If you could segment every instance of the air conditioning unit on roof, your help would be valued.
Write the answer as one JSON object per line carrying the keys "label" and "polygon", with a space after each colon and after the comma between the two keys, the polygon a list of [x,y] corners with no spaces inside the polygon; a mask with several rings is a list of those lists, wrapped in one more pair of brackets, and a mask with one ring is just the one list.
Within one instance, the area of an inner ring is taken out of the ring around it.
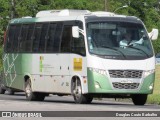
{"label": "air conditioning unit on roof", "polygon": [[84,14],[88,14],[91,13],[90,11],[86,10],[73,10],[66,9],[62,10],[51,10],[41,11],[36,14],[36,17],[43,17],[58,16],[75,16]]}

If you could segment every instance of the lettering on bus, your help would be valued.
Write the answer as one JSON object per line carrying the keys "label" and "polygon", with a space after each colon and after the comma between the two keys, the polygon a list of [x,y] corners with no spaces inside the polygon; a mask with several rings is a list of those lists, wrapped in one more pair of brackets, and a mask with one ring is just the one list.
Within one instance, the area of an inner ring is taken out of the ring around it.
{"label": "lettering on bus", "polygon": [[73,68],[74,66],[74,71],[82,71],[82,58],[74,58],[74,65]]}

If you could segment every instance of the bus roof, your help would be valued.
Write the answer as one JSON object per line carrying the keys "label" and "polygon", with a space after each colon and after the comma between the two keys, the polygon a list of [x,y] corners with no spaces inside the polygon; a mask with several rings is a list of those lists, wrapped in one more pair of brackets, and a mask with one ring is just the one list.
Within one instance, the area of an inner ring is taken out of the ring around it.
{"label": "bus roof", "polygon": [[39,22],[56,21],[65,21],[78,20],[78,16],[79,17],[81,16],[82,18],[87,17],[111,17],[118,18],[116,17],[121,18],[127,18],[136,20],[140,20],[136,17],[132,16],[118,15],[114,13],[108,12],[103,11],[91,12],[87,10],[71,10],[66,9],[62,10],[53,10],[41,11],[36,14],[36,17],[32,17],[34,18],[28,16],[26,17],[19,18],[11,20],[10,24],[27,23]]}

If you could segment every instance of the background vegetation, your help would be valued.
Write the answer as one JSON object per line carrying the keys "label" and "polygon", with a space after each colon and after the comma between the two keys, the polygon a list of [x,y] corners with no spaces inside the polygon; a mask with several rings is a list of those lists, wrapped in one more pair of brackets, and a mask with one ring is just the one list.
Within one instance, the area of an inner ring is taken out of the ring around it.
{"label": "background vegetation", "polygon": [[[105,10],[109,12],[114,12],[118,14],[122,14],[126,15],[135,16],[139,17],[145,24],[149,32],[153,28],[158,28],[160,31],[160,0],[0,0],[0,56],[2,55],[2,51],[3,41],[4,32],[6,29],[8,23],[10,19],[26,16],[30,16],[34,17],[38,11],[44,10],[55,9],[87,9],[91,11],[103,11]],[[160,75],[159,77],[160,71],[160,66],[159,68],[157,67],[156,79],[155,84],[154,94],[149,96],[148,102],[153,103],[159,103],[160,105]],[[152,41],[153,43],[154,48],[156,55],[160,50],[160,36],[157,41]],[[125,5],[128,5],[128,7],[116,10],[116,9],[121,7]],[[2,68],[2,61],[0,58],[0,68]]]}
{"label": "background vegetation", "polygon": [[[2,44],[4,32],[10,19],[15,18],[26,16],[30,16],[34,17],[37,12],[41,10],[58,9],[87,9],[91,11],[103,11],[105,10],[110,12],[114,12],[114,11],[118,14],[122,14],[126,15],[135,16],[139,17],[145,24],[149,32],[153,28],[159,28],[160,30],[160,0],[0,0],[0,42],[2,46]],[[160,36],[157,41],[153,41],[154,48],[156,53],[160,52]],[[128,7],[127,8],[123,8],[116,11],[115,10],[120,7],[125,6],[123,5],[128,5]]]}
{"label": "background vegetation", "polygon": [[160,65],[157,65],[156,68],[156,76],[154,86],[155,84],[153,94],[149,95],[147,102],[153,104],[159,104],[160,106]]}

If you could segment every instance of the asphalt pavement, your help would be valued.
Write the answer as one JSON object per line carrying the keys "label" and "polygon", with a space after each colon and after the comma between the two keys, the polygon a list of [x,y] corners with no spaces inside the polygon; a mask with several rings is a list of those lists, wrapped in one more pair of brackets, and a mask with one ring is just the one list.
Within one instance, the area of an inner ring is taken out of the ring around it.
{"label": "asphalt pavement", "polygon": [[[7,111],[18,112],[23,112],[27,111],[34,112],[40,111],[42,115],[49,115],[49,116],[54,117],[55,120],[58,115],[57,119],[64,120],[73,119],[80,120],[85,118],[88,119],[92,119],[92,118],[100,120],[105,118],[109,119],[110,116],[114,118],[111,119],[120,120],[120,118],[131,119],[131,115],[132,116],[134,120],[135,117],[140,117],[141,119],[150,120],[151,115],[152,112],[155,116],[158,110],[158,115],[160,112],[160,105],[148,104],[147,104],[143,106],[137,106],[133,105],[133,103],[128,100],[124,102],[120,101],[116,101],[113,99],[101,99],[93,100],[91,104],[75,104],[75,103],[72,96],[65,96],[61,97],[54,95],[50,95],[46,97],[44,101],[40,102],[36,101],[32,102],[33,101],[27,101],[23,92],[21,93],[17,93],[14,95],[10,95],[4,94],[6,95],[0,95],[0,111],[3,112]],[[147,113],[146,112],[147,111],[151,114],[147,117],[141,116],[143,112]],[[140,111],[140,116],[136,116],[134,115],[138,115],[136,111]],[[11,119],[21,119],[15,116],[13,116],[15,117]],[[154,116],[155,120],[159,117]],[[45,119],[43,118],[38,118],[38,120]],[[47,119],[51,119],[48,116],[47,116]],[[10,119],[6,117],[5,119]],[[13,115],[17,115],[19,114],[15,114]],[[130,115],[130,117],[128,116],[126,115]],[[47,113],[44,112],[47,111]],[[136,114],[133,113],[136,112]],[[78,117],[75,116],[77,115]]]}

